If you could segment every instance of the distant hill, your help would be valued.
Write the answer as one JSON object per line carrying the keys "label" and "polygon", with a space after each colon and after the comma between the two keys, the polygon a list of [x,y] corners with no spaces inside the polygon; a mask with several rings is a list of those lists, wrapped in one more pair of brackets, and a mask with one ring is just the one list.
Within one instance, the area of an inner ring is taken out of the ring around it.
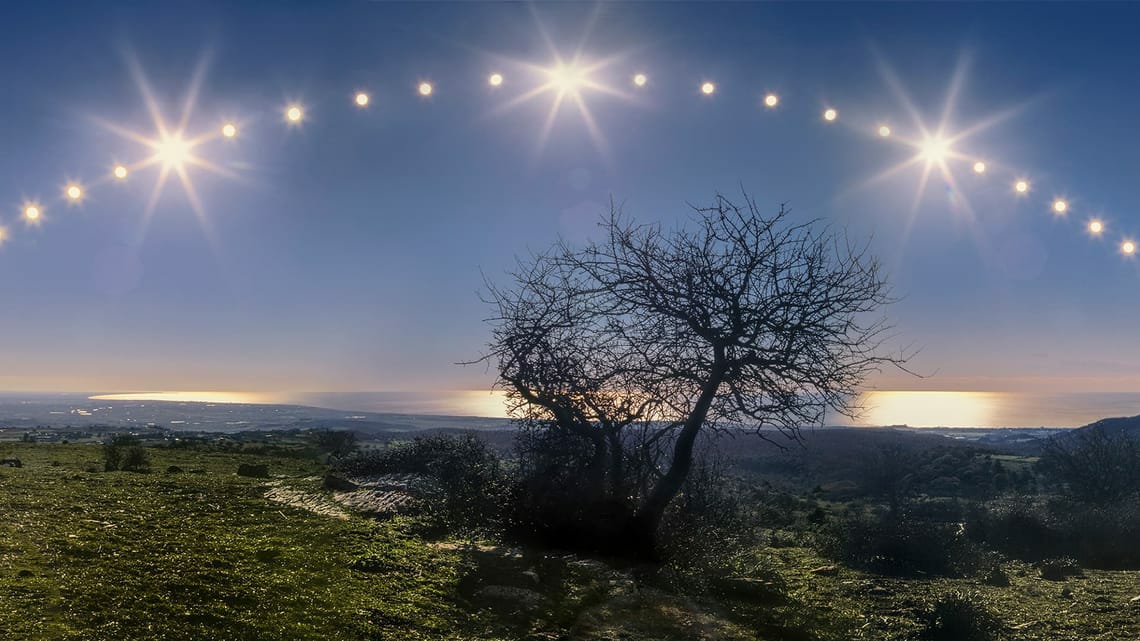
{"label": "distant hill", "polygon": [[1125,417],[1109,418],[1103,419],[1082,427],[1074,431],[1097,429],[1101,429],[1111,433],[1116,433],[1123,432],[1135,437],[1140,437],[1140,416],[1135,416],[1131,417]]}

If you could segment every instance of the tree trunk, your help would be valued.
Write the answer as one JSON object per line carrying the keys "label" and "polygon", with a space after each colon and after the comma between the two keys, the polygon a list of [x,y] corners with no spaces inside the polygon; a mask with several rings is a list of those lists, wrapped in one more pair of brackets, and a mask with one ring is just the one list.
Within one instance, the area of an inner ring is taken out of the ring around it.
{"label": "tree trunk", "polygon": [[679,492],[691,468],[695,440],[703,424],[723,378],[725,369],[723,351],[718,347],[712,370],[691,413],[687,418],[675,442],[673,458],[668,470],[654,487],[631,523],[629,544],[634,546],[630,551],[641,558],[651,559],[656,557],[657,532],[667,506]]}

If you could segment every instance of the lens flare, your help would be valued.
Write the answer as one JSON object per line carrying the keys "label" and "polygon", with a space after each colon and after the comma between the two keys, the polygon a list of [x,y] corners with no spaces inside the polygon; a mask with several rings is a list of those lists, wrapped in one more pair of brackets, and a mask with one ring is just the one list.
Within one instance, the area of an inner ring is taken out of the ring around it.
{"label": "lens flare", "polygon": [[298,124],[303,120],[304,112],[300,105],[290,105],[285,112],[286,121],[292,124]]}
{"label": "lens flare", "polygon": [[765,96],[764,101],[765,106],[769,108],[775,108],[779,103],[779,97],[775,94],[769,94]]}
{"label": "lens flare", "polygon": [[359,92],[355,94],[354,100],[355,104],[359,107],[367,107],[370,102],[370,95],[364,92]]}
{"label": "lens flare", "polygon": [[493,87],[498,87],[502,85],[504,81],[503,76],[499,73],[493,73],[489,76],[488,81],[489,85]]}
{"label": "lens flare", "polygon": [[1102,221],[1094,219],[1088,223],[1088,230],[1091,234],[1096,235],[1101,234],[1104,230],[1104,224]]}
{"label": "lens flare", "polygon": [[1121,246],[1121,250],[1124,254],[1129,256],[1133,255],[1136,251],[1136,244],[1132,241],[1124,241]]}
{"label": "lens flare", "polygon": [[1024,180],[1019,180],[1015,182],[1014,187],[1015,191],[1019,194],[1025,194],[1029,192],[1030,186],[1028,181]]}
{"label": "lens flare", "polygon": [[432,95],[434,88],[432,84],[428,82],[421,82],[418,86],[418,92],[421,96],[426,97]]}
{"label": "lens flare", "polygon": [[705,95],[712,95],[716,90],[716,85],[711,82],[705,82],[700,86],[700,91]]}
{"label": "lens flare", "polygon": [[987,166],[985,162],[981,161],[974,162],[973,169],[974,173],[979,174],[983,174],[987,171]]}
{"label": "lens flare", "polygon": [[891,129],[886,125],[881,125],[878,129],[879,136],[885,138],[891,136]]}
{"label": "lens flare", "polygon": [[561,63],[547,71],[550,83],[559,93],[572,95],[576,95],[583,86],[589,81],[585,70],[573,63]]}
{"label": "lens flare", "polygon": [[3,245],[7,241],[9,237],[9,233],[6,227],[0,226],[0,245]]}
{"label": "lens flare", "polygon": [[126,166],[120,164],[115,166],[112,171],[112,174],[115,179],[121,181],[126,179],[129,173],[129,171]]}
{"label": "lens flare", "polygon": [[237,134],[237,130],[236,126],[232,123],[225,123],[221,129],[222,135],[226,138],[234,138]]}
{"label": "lens flare", "polygon": [[644,73],[639,73],[633,76],[633,84],[638,87],[643,87],[647,84],[648,78]]}
{"label": "lens flare", "polygon": [[1063,199],[1055,199],[1052,205],[1053,211],[1058,214],[1062,214],[1066,213],[1069,207],[1068,203]]}
{"label": "lens flare", "polygon": [[828,122],[832,122],[836,120],[838,116],[837,110],[833,108],[827,108],[823,113],[823,119]]}
{"label": "lens flare", "polygon": [[73,203],[81,202],[84,192],[81,186],[72,182],[65,187],[65,195],[68,200]]}
{"label": "lens flare", "polygon": [[940,137],[934,136],[926,139],[923,143],[921,149],[922,155],[929,163],[941,163],[945,161],[950,151],[948,143]]}
{"label": "lens flare", "polygon": [[191,155],[191,145],[178,134],[174,134],[166,136],[154,145],[155,157],[166,169],[181,170]]}

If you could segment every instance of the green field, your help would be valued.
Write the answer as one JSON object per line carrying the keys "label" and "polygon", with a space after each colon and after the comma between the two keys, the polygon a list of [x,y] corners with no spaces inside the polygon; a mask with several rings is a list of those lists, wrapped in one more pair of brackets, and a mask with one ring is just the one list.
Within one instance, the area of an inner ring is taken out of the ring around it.
{"label": "green field", "polygon": [[[0,469],[0,639],[282,639],[915,639],[924,608],[940,595],[957,590],[975,591],[999,615],[1008,639],[1108,639],[1132,641],[1140,637],[1140,604],[1129,601],[1140,593],[1140,572],[1088,572],[1062,582],[1044,581],[1028,564],[1005,564],[1013,585],[997,589],[969,579],[888,579],[844,568],[810,572],[829,563],[804,547],[762,548],[734,579],[700,593],[684,589],[684,580],[656,567],[615,567],[570,555],[423,538],[410,518],[382,523],[358,517],[331,518],[264,499],[269,482],[285,482],[304,492],[320,493],[320,465],[302,460],[217,452],[151,448],[152,473],[101,472],[102,448],[87,444],[0,444],[0,457],[18,456],[25,466]],[[240,462],[268,464],[273,480],[239,477],[234,472]],[[486,586],[518,587],[523,598],[497,598]]]}

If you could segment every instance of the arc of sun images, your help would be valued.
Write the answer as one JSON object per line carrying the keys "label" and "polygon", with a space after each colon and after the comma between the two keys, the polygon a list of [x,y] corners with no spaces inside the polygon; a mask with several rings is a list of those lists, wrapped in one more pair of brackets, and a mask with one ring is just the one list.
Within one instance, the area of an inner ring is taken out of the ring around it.
{"label": "arc of sun images", "polygon": [[[107,176],[95,180],[66,179],[60,192],[62,201],[69,206],[82,206],[91,192],[107,183],[121,183],[153,173],[153,183],[142,209],[143,228],[154,213],[159,198],[174,177],[207,236],[214,241],[209,214],[193,183],[194,172],[205,171],[237,180],[241,176],[213,159],[216,142],[238,139],[243,124],[230,118],[201,129],[190,127],[206,75],[209,59],[205,56],[193,71],[176,117],[163,112],[139,61],[128,56],[127,67],[151,120],[148,129],[133,128],[96,116],[96,124],[140,146],[140,157],[131,163],[114,163]],[[933,122],[921,113],[893,71],[880,60],[883,78],[910,123],[909,130],[894,119],[885,116],[864,132],[864,144],[877,140],[908,147],[913,152],[908,158],[865,179],[858,187],[867,188],[912,170],[917,178],[908,232],[932,177],[937,176],[961,202],[963,210],[972,218],[974,214],[962,175],[1008,181],[1011,198],[1027,198],[1040,187],[1025,177],[1027,172],[1012,172],[995,159],[982,157],[968,149],[969,140],[1020,114],[1022,107],[1006,109],[974,123],[954,128],[953,114],[965,80],[967,65],[962,62],[952,75],[941,115]],[[557,117],[567,107],[575,111],[599,154],[605,156],[610,143],[589,101],[594,94],[608,95],[631,105],[669,74],[667,69],[654,71],[655,83],[651,83],[649,69],[628,67],[621,55],[591,57],[579,47],[571,56],[561,55],[545,35],[550,55],[547,63],[508,59],[506,68],[489,70],[484,82],[502,99],[490,111],[497,115],[546,98],[546,112],[535,140],[540,151],[547,145]],[[25,228],[41,227],[45,220],[49,204],[36,198],[25,198],[18,209]],[[303,128],[309,116],[303,100],[291,100],[276,109],[285,128]],[[1116,232],[1101,213],[1088,213],[1082,218],[1085,235],[1102,240]],[[760,111],[773,111],[800,108],[774,91],[761,92]],[[1068,218],[1075,213],[1070,198],[1058,195],[1049,201],[1049,210],[1054,218]],[[361,87],[349,92],[351,107],[361,111],[373,109],[373,93]],[[693,92],[705,100],[715,100],[721,85],[712,77],[702,77]],[[839,104],[826,104],[816,121],[828,127],[843,122]],[[1119,254],[1128,259],[1136,254],[1136,239],[1121,233],[1114,243]],[[436,99],[437,83],[423,78],[412,89],[421,100]],[[0,225],[0,245],[9,242],[18,231],[7,224]]]}

